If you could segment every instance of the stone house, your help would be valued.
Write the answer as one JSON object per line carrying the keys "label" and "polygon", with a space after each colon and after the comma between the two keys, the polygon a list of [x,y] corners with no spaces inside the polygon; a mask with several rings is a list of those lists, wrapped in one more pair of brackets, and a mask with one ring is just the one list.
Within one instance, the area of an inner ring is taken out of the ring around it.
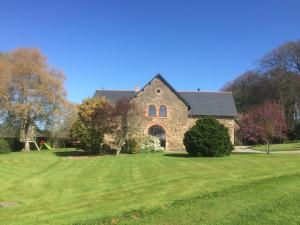
{"label": "stone house", "polygon": [[136,136],[151,135],[158,137],[161,141],[161,145],[168,150],[184,150],[183,140],[184,134],[190,127],[194,125],[196,121],[204,116],[213,116],[228,128],[231,140],[234,144],[235,123],[235,119],[237,112],[232,94],[228,92],[183,92],[177,91],[158,73],[154,78],[147,83],[142,89],[131,91],[107,90],[97,90],[93,97],[104,97],[112,102],[124,97],[128,98],[139,107],[142,113],[138,114],[134,119],[135,124],[137,124],[135,131]]}

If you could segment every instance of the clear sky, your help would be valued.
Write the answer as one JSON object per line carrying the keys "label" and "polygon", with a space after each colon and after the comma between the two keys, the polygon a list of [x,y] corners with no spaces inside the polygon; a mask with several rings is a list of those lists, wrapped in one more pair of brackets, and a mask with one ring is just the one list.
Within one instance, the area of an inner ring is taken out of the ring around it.
{"label": "clear sky", "polygon": [[66,87],[71,101],[78,102],[87,97],[91,97],[96,89],[119,89],[132,90],[136,85],[141,87],[159,71],[177,90],[194,90],[198,89],[213,91],[218,90],[228,81],[240,74],[254,67],[258,59],[273,48],[287,41],[300,39],[300,0],[235,0],[180,1],[154,0],[124,0],[88,1],[38,0],[34,1],[0,0],[0,51],[6,51],[19,47],[39,47],[48,58],[50,64],[64,71],[67,76]]}

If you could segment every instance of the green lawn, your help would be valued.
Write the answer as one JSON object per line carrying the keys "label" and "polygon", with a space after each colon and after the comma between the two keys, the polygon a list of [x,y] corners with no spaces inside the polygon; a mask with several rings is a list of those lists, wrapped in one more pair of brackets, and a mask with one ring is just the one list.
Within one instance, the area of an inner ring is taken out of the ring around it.
{"label": "green lawn", "polygon": [[[278,144],[272,144],[271,147],[271,151],[300,151],[300,142],[296,142],[294,143]],[[251,149],[259,151],[266,151],[264,145],[259,145],[251,147]]]}
{"label": "green lawn", "polygon": [[293,224],[299,224],[300,218],[300,154],[278,154],[274,155],[256,154],[234,154],[230,157],[216,158],[191,158],[184,154],[167,154],[159,153],[153,154],[110,156],[83,158],[68,158],[69,152],[56,150],[26,153],[13,153],[6,155],[0,155],[0,201],[16,202],[20,205],[9,208],[0,208],[0,225],[58,225],[62,224],[83,225],[116,224],[162,224],[166,225],[201,224],[209,225],[268,224],[272,225]]}

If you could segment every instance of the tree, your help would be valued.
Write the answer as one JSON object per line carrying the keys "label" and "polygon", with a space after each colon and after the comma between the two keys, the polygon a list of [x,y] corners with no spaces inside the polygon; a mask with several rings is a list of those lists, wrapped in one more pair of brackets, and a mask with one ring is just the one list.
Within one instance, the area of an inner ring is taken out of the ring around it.
{"label": "tree", "polygon": [[270,154],[270,146],[275,138],[282,139],[286,138],[287,126],[282,110],[279,104],[272,102],[267,102],[259,106],[254,107],[244,114],[241,119],[240,130],[242,132],[243,140],[254,143],[259,143],[261,142],[265,144],[267,153]]}
{"label": "tree", "polygon": [[70,131],[73,126],[78,119],[78,114],[76,105],[71,103],[68,103],[63,109],[62,107],[62,112],[56,117],[53,119],[52,123],[48,125],[45,129],[46,133],[47,133],[48,141],[51,143],[52,147],[60,147],[65,146],[65,142],[68,138],[70,135]]}
{"label": "tree", "polygon": [[269,101],[275,101],[279,103],[283,109],[284,115],[288,125],[289,132],[292,133],[297,122],[297,105],[300,105],[300,40],[296,41],[290,42],[284,44],[274,49],[260,60],[259,59],[258,66],[253,71],[247,72],[238,77],[233,81],[225,85],[222,90],[232,92],[239,112],[246,112],[251,108]]}
{"label": "tree", "polygon": [[119,155],[123,146],[129,138],[131,134],[134,130],[134,123],[130,123],[130,119],[134,119],[135,115],[138,113],[137,108],[135,104],[131,102],[129,98],[124,97],[120,99],[113,104],[110,105],[112,106],[103,110],[97,109],[93,118],[94,122],[97,126],[103,126],[103,121],[108,119],[109,123],[107,123],[107,127],[110,127],[106,131],[112,138],[112,144],[116,149],[116,155]]}
{"label": "tree", "polygon": [[70,131],[70,137],[76,145],[85,151],[86,153],[91,154],[97,154],[102,151],[103,137],[103,132],[102,134],[100,130],[98,130],[93,127],[89,127],[84,124],[79,118],[73,125]]}
{"label": "tree", "polygon": [[228,91],[232,92],[234,97],[237,108],[239,112],[245,112],[250,108],[257,105],[262,103],[267,100],[274,97],[269,91],[270,89],[270,85],[267,79],[267,77],[263,76],[260,72],[256,71],[248,71],[241,75],[231,82],[225,85],[222,89],[222,91]]}
{"label": "tree", "polygon": [[273,70],[280,70],[297,73],[299,76],[300,74],[300,40],[296,40],[298,41],[292,41],[284,44],[274,49],[269,53],[262,58],[259,63],[261,68],[268,71]]}
{"label": "tree", "polygon": [[133,119],[137,111],[134,103],[133,103],[127,98],[123,98],[113,103],[108,102],[105,98],[93,98],[84,100],[82,104],[78,108],[78,121],[76,122],[71,130],[71,138],[76,142],[81,143],[81,147],[86,151],[95,153],[100,151],[104,141],[104,137],[106,137],[106,141],[116,149],[117,156],[126,142],[131,136],[131,132],[133,131],[134,123],[130,123],[130,119]]}
{"label": "tree", "polygon": [[84,100],[82,104],[78,106],[78,120],[74,124],[70,131],[70,135],[71,139],[79,145],[85,152],[90,153],[96,154],[101,152],[104,138],[104,135],[110,133],[112,128],[112,116],[113,108],[111,104],[107,102],[104,98],[90,98]]}
{"label": "tree", "polygon": [[117,101],[114,106],[114,114],[113,114],[116,125],[112,131],[112,134],[114,138],[116,144],[117,150],[117,156],[120,153],[123,146],[128,139],[129,137],[130,132],[132,132],[132,128],[129,123],[129,119],[130,113],[132,117],[136,112],[135,110],[137,109],[135,104],[131,102],[129,98],[124,97]]}
{"label": "tree", "polygon": [[25,151],[29,151],[30,149],[28,140],[30,131],[35,126],[43,126],[50,123],[57,114],[59,113],[66,102],[66,93],[63,84],[65,78],[63,73],[55,69],[48,66],[46,57],[37,49],[32,49],[20,48],[10,52],[0,53],[0,107],[5,113],[7,119],[18,127],[20,131],[24,133],[25,145]]}

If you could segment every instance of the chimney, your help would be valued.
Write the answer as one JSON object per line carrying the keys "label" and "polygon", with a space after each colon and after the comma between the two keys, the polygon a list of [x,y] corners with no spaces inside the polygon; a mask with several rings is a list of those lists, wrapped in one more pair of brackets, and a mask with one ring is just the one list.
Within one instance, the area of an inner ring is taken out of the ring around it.
{"label": "chimney", "polygon": [[140,90],[139,86],[135,86],[134,89],[135,92],[139,92]]}

